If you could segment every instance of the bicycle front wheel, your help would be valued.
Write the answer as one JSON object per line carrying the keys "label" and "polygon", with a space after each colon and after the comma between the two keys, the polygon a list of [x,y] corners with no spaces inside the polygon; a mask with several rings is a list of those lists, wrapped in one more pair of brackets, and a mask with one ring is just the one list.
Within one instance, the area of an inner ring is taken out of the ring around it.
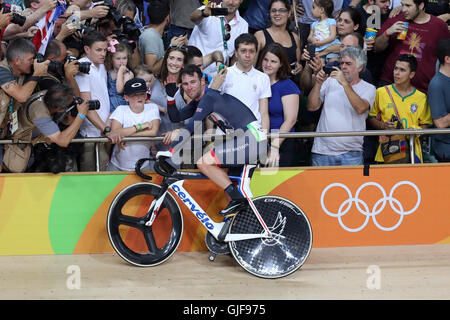
{"label": "bicycle front wheel", "polygon": [[110,207],[107,218],[107,230],[110,241],[115,251],[126,261],[134,265],[144,267],[157,265],[165,261],[173,255],[180,244],[183,231],[183,223],[182,214],[177,202],[170,193],[167,193],[159,211],[158,215],[151,226],[144,225],[150,218],[148,211],[152,202],[160,192],[161,186],[151,183],[144,182],[134,184],[122,190],[115,198]]}
{"label": "bicycle front wheel", "polygon": [[[247,240],[233,241],[229,243],[231,252],[238,263],[247,271],[256,276],[264,278],[278,278],[286,276],[292,273],[301,267],[306,260],[310,252],[312,245],[312,230],[309,222],[306,216],[298,206],[289,200],[276,196],[263,196],[253,199],[253,202],[272,235],[272,238],[259,238]],[[237,214],[234,218],[229,231],[230,234],[256,234],[264,232],[263,228],[251,208],[249,206],[247,209]]]}

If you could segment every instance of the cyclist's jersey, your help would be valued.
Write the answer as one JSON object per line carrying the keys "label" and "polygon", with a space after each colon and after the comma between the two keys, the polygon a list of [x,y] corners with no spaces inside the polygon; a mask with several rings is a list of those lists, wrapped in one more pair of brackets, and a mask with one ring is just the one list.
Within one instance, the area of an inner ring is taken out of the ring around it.
{"label": "cyclist's jersey", "polygon": [[[233,134],[226,136],[224,140],[219,141],[215,141],[214,148],[211,152],[216,159],[217,163],[221,165],[240,165],[257,161],[265,151],[265,148],[261,148],[261,144],[267,145],[266,137],[265,133],[260,130],[260,126],[254,114],[248,107],[235,97],[228,94],[220,94],[218,90],[209,89],[199,101],[193,101],[179,111],[176,107],[168,107],[169,118],[175,122],[183,121],[189,119],[184,128],[192,135],[197,125],[202,127],[202,121],[212,113],[217,113],[223,117],[234,130]],[[171,146],[172,151],[182,141],[185,135],[180,135],[177,141],[174,141]]]}
{"label": "cyclist's jersey", "polygon": [[218,90],[208,89],[202,98],[198,101],[193,100],[186,106],[179,110],[175,107],[169,107],[168,110],[169,117],[172,122],[178,122],[190,119],[184,128],[192,134],[194,130],[195,123],[203,120],[210,114],[214,112],[219,114],[228,121],[231,126],[236,130],[237,129],[248,130],[247,125],[256,121],[257,120],[252,111],[248,107],[235,97],[228,94],[220,94]]}

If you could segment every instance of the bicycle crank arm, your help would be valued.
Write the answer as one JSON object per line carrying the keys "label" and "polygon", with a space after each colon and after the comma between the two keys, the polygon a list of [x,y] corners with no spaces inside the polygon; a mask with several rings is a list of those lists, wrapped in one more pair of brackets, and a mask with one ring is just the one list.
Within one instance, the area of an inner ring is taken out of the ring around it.
{"label": "bicycle crank arm", "polygon": [[272,235],[270,235],[267,233],[264,233],[260,234],[227,234],[224,241],[226,242],[233,241],[237,241],[253,239],[262,238],[272,238]]}

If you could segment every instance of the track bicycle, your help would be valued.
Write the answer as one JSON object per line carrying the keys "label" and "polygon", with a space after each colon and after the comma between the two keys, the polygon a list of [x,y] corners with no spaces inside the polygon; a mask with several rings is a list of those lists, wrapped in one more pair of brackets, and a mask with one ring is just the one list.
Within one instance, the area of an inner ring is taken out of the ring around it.
{"label": "track bicycle", "polygon": [[[133,184],[120,191],[114,199],[109,209],[107,217],[107,231],[111,244],[120,257],[132,265],[143,267],[155,266],[164,262],[175,253],[181,241],[183,232],[183,215],[175,197],[185,204],[190,211],[207,230],[206,237],[206,244],[211,253],[209,258],[212,262],[217,254],[231,254],[241,267],[253,275],[264,278],[279,278],[289,275],[301,267],[309,255],[312,245],[312,230],[306,214],[294,203],[279,196],[262,196],[253,198],[250,188],[250,182],[256,165],[244,165],[240,170],[240,175],[233,175],[233,170],[229,169],[228,173],[232,182],[236,184],[248,201],[248,205],[234,216],[217,223],[206,213],[183,186],[185,180],[209,179],[200,172],[178,171],[167,162],[165,157],[158,157],[155,162],[155,171],[164,178],[160,185],[148,182],[141,182]],[[153,179],[141,171],[142,164],[146,161],[156,159],[140,159],[136,165],[136,173],[141,177],[148,180]]]}

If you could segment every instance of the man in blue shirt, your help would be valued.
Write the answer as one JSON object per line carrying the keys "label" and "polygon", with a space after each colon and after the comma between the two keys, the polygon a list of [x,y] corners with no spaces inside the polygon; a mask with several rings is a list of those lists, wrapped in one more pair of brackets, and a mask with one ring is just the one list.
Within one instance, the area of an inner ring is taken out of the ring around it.
{"label": "man in blue shirt", "polygon": [[[430,82],[428,90],[428,102],[431,110],[431,114],[434,124],[438,128],[450,128],[450,62],[450,38],[440,40],[437,46],[437,55],[440,66],[439,70],[435,75]],[[433,146],[436,159],[440,162],[450,162],[450,135],[445,134],[434,135],[434,142]]]}

